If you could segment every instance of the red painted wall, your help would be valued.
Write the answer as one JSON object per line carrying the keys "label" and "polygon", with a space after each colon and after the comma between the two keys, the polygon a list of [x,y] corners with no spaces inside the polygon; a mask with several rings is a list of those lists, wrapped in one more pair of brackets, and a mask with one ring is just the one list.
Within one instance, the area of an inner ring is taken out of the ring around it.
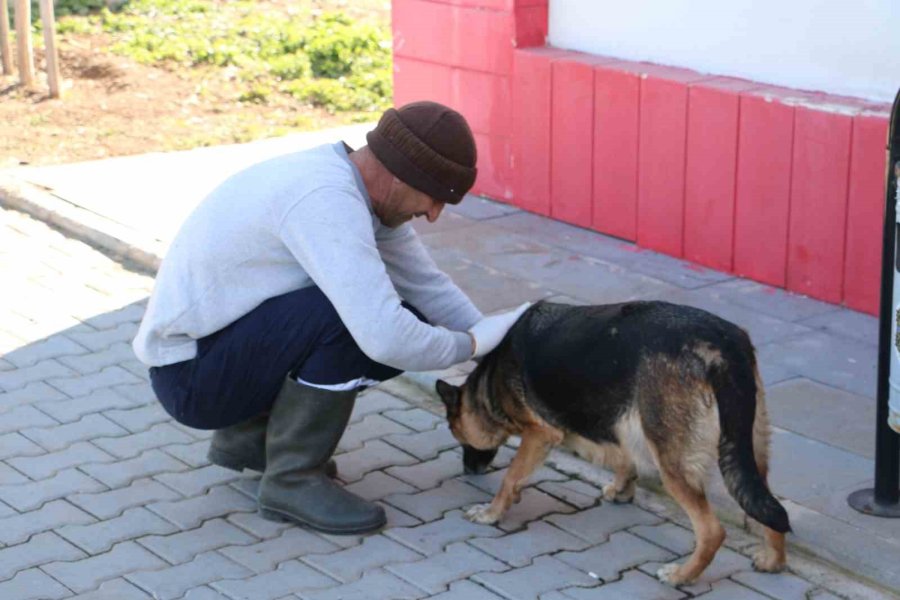
{"label": "red painted wall", "polygon": [[631,241],[647,248],[876,315],[878,308],[887,106],[702,74],[683,69],[625,61],[544,47],[547,28],[547,0],[393,0],[395,104],[428,98],[460,109],[472,125],[479,151],[479,178],[473,191],[545,215]]}

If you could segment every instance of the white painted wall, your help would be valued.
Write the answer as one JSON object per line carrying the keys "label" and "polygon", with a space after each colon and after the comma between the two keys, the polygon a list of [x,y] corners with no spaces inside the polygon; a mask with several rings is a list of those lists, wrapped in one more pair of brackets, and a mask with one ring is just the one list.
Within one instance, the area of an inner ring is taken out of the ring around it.
{"label": "white painted wall", "polygon": [[800,89],[821,91],[887,102],[892,102],[900,84],[900,0],[550,0],[548,44],[560,48],[689,68],[706,73],[733,76]]}

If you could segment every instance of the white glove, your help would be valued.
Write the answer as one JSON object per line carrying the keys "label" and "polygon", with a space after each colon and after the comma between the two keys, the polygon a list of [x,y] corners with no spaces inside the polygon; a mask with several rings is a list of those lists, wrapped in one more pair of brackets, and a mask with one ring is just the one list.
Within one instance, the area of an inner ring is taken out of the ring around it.
{"label": "white glove", "polygon": [[509,330],[526,310],[532,305],[528,301],[515,309],[501,314],[485,317],[471,328],[468,332],[472,338],[474,347],[473,358],[483,357],[499,345]]}

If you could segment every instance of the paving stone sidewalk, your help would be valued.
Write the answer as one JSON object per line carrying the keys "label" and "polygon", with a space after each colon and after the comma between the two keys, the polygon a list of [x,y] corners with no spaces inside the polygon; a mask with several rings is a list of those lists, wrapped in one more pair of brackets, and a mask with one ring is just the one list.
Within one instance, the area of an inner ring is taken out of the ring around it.
{"label": "paving stone sidewalk", "polygon": [[[174,423],[155,402],[145,372],[129,349],[153,279],[16,211],[0,210],[0,265],[4,276],[0,327],[0,600],[50,599],[287,600],[438,598],[442,600],[647,598],[770,599],[886,598],[890,595],[856,582],[837,570],[795,554],[790,557],[790,571],[776,576],[753,573],[748,555],[758,539],[730,525],[728,542],[699,583],[678,590],[661,584],[652,576],[660,564],[688,555],[693,541],[684,516],[665,498],[641,489],[635,505],[600,504],[598,487],[609,475],[561,455],[536,474],[522,499],[498,528],[472,524],[461,517],[463,507],[489,499],[514,451],[500,452],[495,471],[480,477],[462,476],[460,453],[431,397],[406,378],[362,394],[336,457],[341,478],[354,492],[384,505],[389,523],[382,532],[367,537],[320,535],[298,527],[264,521],[256,514],[255,495],[259,477],[234,473],[209,464],[205,457],[209,434]],[[488,311],[512,301],[497,262],[526,275],[552,266],[521,261],[533,240],[517,241],[519,253],[498,249],[484,265],[459,257],[470,244],[497,244],[490,236],[469,233],[468,244],[432,245],[450,272],[479,271],[468,287]],[[671,285],[635,272],[627,275],[636,292],[675,291]],[[454,236],[464,216],[452,214],[425,236]],[[609,270],[607,263],[570,262],[574,269]],[[516,290],[533,289],[532,297],[549,295],[539,287],[510,280]],[[464,366],[442,374],[456,381],[464,375]],[[472,210],[504,211],[496,206],[474,204]]]}

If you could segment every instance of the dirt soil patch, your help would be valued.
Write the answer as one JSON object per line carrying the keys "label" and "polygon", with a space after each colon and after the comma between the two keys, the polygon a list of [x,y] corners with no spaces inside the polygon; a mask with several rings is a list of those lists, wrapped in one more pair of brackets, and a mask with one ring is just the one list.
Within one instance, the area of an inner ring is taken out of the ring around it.
{"label": "dirt soil patch", "polygon": [[[273,97],[266,104],[238,101],[239,91],[232,72],[227,69],[209,67],[147,66],[108,52],[111,41],[106,35],[69,35],[58,41],[64,92],[61,99],[49,99],[41,48],[35,48],[36,84],[32,89],[25,89],[19,84],[17,75],[0,75],[0,168],[26,164],[39,165],[64,163],[149,152],[186,149],[199,146],[241,142],[350,123],[353,115],[330,115],[326,111],[301,104],[287,97]],[[390,2],[365,0],[368,17],[389,20]],[[347,2],[320,2],[325,10]]]}

